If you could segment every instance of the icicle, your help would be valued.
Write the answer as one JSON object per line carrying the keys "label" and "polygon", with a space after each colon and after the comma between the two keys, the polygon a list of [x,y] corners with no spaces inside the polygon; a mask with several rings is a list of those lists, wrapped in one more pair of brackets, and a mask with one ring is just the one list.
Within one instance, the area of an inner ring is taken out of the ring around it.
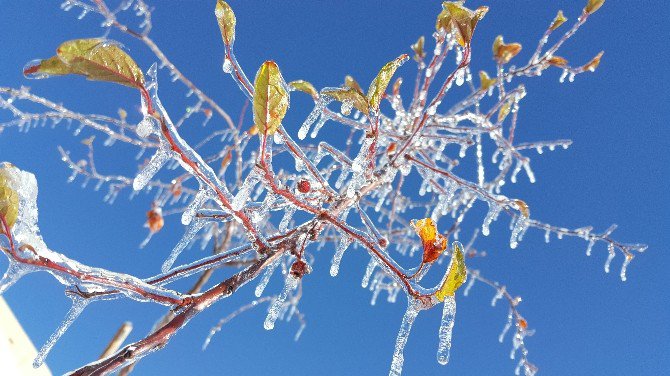
{"label": "icicle", "polygon": [[296,288],[300,279],[296,277],[289,273],[286,278],[284,287],[280,295],[276,297],[269,309],[268,314],[265,320],[264,325],[265,330],[272,330],[281,310],[282,307],[288,296],[288,294]]}
{"label": "icicle", "polygon": [[605,272],[608,273],[610,272],[610,266],[611,262],[615,256],[615,252],[613,243],[609,243],[608,247],[608,251],[609,253],[606,261],[604,267]]}
{"label": "icicle", "polygon": [[314,109],[310,113],[299,129],[298,133],[298,137],[300,140],[304,140],[308,133],[312,124],[316,121],[319,116],[322,116],[323,111],[327,104],[331,102],[332,98],[323,96],[316,102]]}
{"label": "icicle", "polygon": [[410,300],[408,303],[408,307],[403,317],[402,322],[397,337],[389,376],[401,376],[404,359],[403,351],[408,339],[413,323],[419,312],[419,305],[420,303],[415,300]]}
{"label": "icicle", "polygon": [[210,191],[206,188],[201,188],[196,194],[192,202],[190,203],[182,214],[181,221],[182,225],[187,225],[191,223],[197,211],[202,205],[208,197],[210,195]]}
{"label": "icicle", "polygon": [[589,256],[591,256],[592,250],[592,248],[595,242],[593,239],[590,239],[586,251],[586,255]]}
{"label": "icicle", "polygon": [[550,242],[550,238],[551,232],[548,228],[545,232],[544,239],[545,239],[545,243],[549,243]]}
{"label": "icicle", "polygon": [[255,289],[255,297],[261,297],[272,275],[277,267],[281,262],[281,257],[278,257],[276,260],[266,267],[266,269],[258,284]]}
{"label": "icicle", "polygon": [[441,322],[439,330],[439,341],[437,353],[437,359],[439,364],[444,365],[448,363],[449,359],[452,337],[452,331],[453,329],[456,311],[456,302],[454,296],[447,296],[444,301],[444,304]]}
{"label": "icicle", "polygon": [[366,268],[366,270],[362,280],[361,285],[363,288],[367,288],[372,274],[377,265],[376,259],[372,258],[371,258]]}
{"label": "icicle", "polygon": [[501,206],[495,203],[489,202],[489,209],[485,218],[482,225],[482,234],[487,237],[490,233],[489,225],[495,220],[496,220],[502,208]]}
{"label": "icicle", "polygon": [[170,254],[163,264],[161,269],[163,273],[167,273],[170,269],[180,254],[186,247],[199,231],[205,226],[208,221],[203,219],[197,219],[190,224],[187,228],[185,233],[181,239],[173,249]]}
{"label": "icicle", "polygon": [[345,251],[352,242],[352,239],[345,235],[340,240],[333,258],[330,270],[330,275],[334,277],[337,276],[342,258]]}
{"label": "icicle", "polygon": [[300,326],[294,337],[294,341],[298,341],[300,337],[306,326],[306,325],[303,321]]}
{"label": "icicle", "polygon": [[259,180],[259,178],[256,172],[252,170],[249,174],[244,181],[238,192],[235,196],[232,202],[232,208],[235,210],[240,210],[246,204],[248,200],[252,190]]}
{"label": "icicle", "polygon": [[133,182],[133,189],[137,191],[143,189],[146,185],[156,174],[165,164],[171,158],[169,153],[160,149],[151,159],[147,165],[141,170],[135,178]]}
{"label": "icicle", "polygon": [[629,264],[632,260],[633,259],[633,255],[631,254],[626,254],[621,269],[620,273],[620,277],[622,281],[626,281],[627,280],[626,273],[627,268]]}
{"label": "icicle", "polygon": [[515,250],[518,245],[518,241],[520,241],[522,236],[528,225],[528,218],[522,215],[518,215],[513,227],[510,239],[510,248]]}
{"label": "icicle", "polygon": [[226,57],[222,65],[222,69],[224,73],[231,73],[233,69],[233,66],[231,60],[227,57]]}
{"label": "icicle", "polygon": [[76,319],[90,302],[91,301],[78,297],[72,297],[73,303],[64,320],[39,351],[33,362],[33,368],[39,368],[43,363],[50,350]]}
{"label": "icicle", "polygon": [[506,290],[506,288],[507,287],[503,286],[499,288],[498,288],[496,293],[492,299],[491,302],[491,306],[494,308],[498,300],[500,300],[503,296]]}
{"label": "icicle", "polygon": [[510,311],[508,315],[507,321],[500,334],[498,340],[501,344],[504,340],[504,338],[509,330],[512,324],[513,318],[513,314],[511,310]]}

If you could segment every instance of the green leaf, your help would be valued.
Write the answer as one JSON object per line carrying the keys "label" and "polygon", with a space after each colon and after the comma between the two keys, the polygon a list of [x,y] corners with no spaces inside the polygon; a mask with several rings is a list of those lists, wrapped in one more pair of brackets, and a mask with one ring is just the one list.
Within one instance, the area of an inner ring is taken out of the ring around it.
{"label": "green leaf", "polygon": [[379,109],[382,97],[383,97],[392,77],[399,66],[409,59],[408,54],[404,54],[389,62],[382,67],[375,79],[371,83],[367,95],[367,101],[370,108],[375,111]]}
{"label": "green leaf", "polygon": [[353,107],[365,114],[369,116],[369,108],[368,103],[365,97],[360,92],[353,88],[349,87],[345,88],[339,88],[322,90],[321,94],[333,98],[338,101],[343,102],[352,102]]}
{"label": "green leaf", "polygon": [[29,66],[24,69],[24,74],[29,77],[42,78],[54,75],[76,74],[85,76],[90,80],[116,83],[135,88],[143,88],[145,80],[141,70],[133,59],[112,41],[96,38],[91,39],[80,39],[64,42],[57,48],[57,56],[42,60]]}
{"label": "green leaf", "polygon": [[274,61],[267,61],[262,64],[257,73],[254,83],[253,108],[253,116],[254,122],[258,129],[259,133],[266,135],[271,135],[275,133],[286,113],[289,105],[289,96],[279,69],[277,65]]}
{"label": "green leaf", "polygon": [[303,80],[296,80],[289,83],[289,86],[296,90],[304,92],[308,94],[313,98],[316,99],[318,98],[318,93],[314,87],[310,82]]}
{"label": "green leaf", "polygon": [[235,34],[236,18],[234,13],[232,9],[227,2],[222,0],[218,0],[215,9],[215,13],[224,43],[227,45],[233,45],[235,38]]}
{"label": "green leaf", "polygon": [[459,242],[452,242],[452,257],[444,280],[439,290],[434,294],[439,301],[443,301],[448,296],[454,296],[458,288],[465,282],[467,275],[467,270],[464,257],[462,244]]}

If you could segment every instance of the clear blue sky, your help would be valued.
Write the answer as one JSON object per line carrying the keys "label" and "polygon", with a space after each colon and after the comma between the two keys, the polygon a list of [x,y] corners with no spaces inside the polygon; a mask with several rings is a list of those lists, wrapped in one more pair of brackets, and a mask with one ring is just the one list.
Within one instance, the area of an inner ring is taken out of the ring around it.
{"label": "clear blue sky", "polygon": [[[527,340],[531,358],[545,375],[660,374],[670,373],[670,310],[667,284],[670,198],[668,191],[670,131],[668,44],[670,9],[664,1],[609,1],[563,49],[561,55],[575,62],[585,62],[602,49],[606,52],[597,73],[580,75],[573,84],[558,84],[559,70],[526,81],[528,96],[523,100],[517,139],[525,141],[571,138],[574,142],[570,149],[531,155],[538,182],[531,186],[522,174],[518,184],[505,186],[506,194],[526,200],[535,218],[570,227],[593,225],[601,232],[613,222],[620,225],[614,236],[622,241],[649,243],[649,251],[633,260],[625,284],[617,278],[622,256],[615,258],[612,275],[602,273],[607,251],[599,244],[588,259],[583,241],[570,239],[544,244],[543,233],[531,230],[515,252],[508,248],[507,218],[492,226],[493,235],[478,243],[490,256],[469,263],[525,299],[520,308],[537,334]],[[145,359],[135,372],[139,375],[180,374],[206,375],[307,374],[346,375],[387,373],[405,303],[369,305],[369,292],[360,288],[360,279],[368,259],[362,252],[347,252],[338,278],[328,276],[329,249],[323,251],[305,285],[301,307],[309,323],[299,343],[292,342],[297,323],[279,323],[273,333],[263,330],[263,309],[248,313],[227,326],[204,353],[199,348],[211,325],[254,296],[248,287],[199,316],[162,351]],[[287,79],[307,79],[318,87],[338,85],[345,74],[353,74],[365,87],[382,64],[406,51],[419,35],[431,34],[440,1],[406,1],[328,2],[230,1],[238,16],[236,54],[251,77],[263,60],[275,59]],[[135,249],[146,234],[142,226],[151,197],[142,195],[129,202],[124,193],[112,207],[102,202],[103,193],[64,183],[70,173],[58,159],[56,144],[83,156],[81,143],[64,129],[34,129],[26,134],[11,129],[0,135],[0,157],[37,174],[41,192],[39,200],[41,230],[49,246],[85,263],[144,276],[154,275],[182,231],[175,218],[169,218],[165,228],[145,250]],[[0,86],[30,85],[34,92],[83,112],[115,114],[118,107],[135,108],[139,98],[128,89],[78,78],[26,81],[20,67],[33,58],[51,56],[60,41],[101,35],[100,19],[90,15],[77,22],[78,12],[61,12],[58,1],[0,1]],[[507,315],[503,304],[490,308],[493,291],[477,284],[468,298],[460,296],[450,365],[441,368],[435,360],[440,310],[420,314],[406,349],[405,374],[495,375],[512,373],[516,362],[508,359],[511,343],[498,344],[497,338]],[[236,118],[244,99],[230,79],[221,72],[222,45],[213,14],[213,1],[155,2],[153,38],[185,74]],[[120,323],[129,319],[136,325],[130,339],[141,338],[164,309],[153,305],[117,301],[92,304],[56,346],[46,361],[57,375],[96,358]],[[498,33],[508,41],[520,41],[526,48],[519,59],[526,59],[558,8],[573,20],[582,9],[582,1],[501,0],[489,3],[471,0],[469,6],[485,4],[492,8],[475,33],[473,69],[493,71],[490,44]],[[38,348],[44,343],[69,309],[62,286],[45,273],[30,275],[4,295]],[[133,173],[135,162],[128,148],[100,149],[98,166],[102,171]],[[187,107],[181,86],[170,86],[163,76],[162,98],[169,112]],[[293,101],[285,126],[296,128],[311,107],[306,97]],[[153,62],[140,44],[123,37],[122,41],[144,69]],[[186,138],[199,139],[204,131],[194,126]],[[412,62],[400,72],[413,78]],[[269,288],[280,289],[277,278]]]}

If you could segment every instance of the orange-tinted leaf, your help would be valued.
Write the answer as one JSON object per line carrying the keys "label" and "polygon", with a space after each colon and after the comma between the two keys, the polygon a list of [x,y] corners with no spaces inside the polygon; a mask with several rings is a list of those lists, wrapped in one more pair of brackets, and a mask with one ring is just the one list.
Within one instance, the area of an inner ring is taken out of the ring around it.
{"label": "orange-tinted leaf", "polygon": [[605,0],[588,0],[587,4],[584,10],[586,13],[591,14],[597,11],[604,4]]}
{"label": "orange-tinted leaf", "polygon": [[500,34],[495,40],[493,46],[493,54],[495,60],[502,64],[506,64],[521,51],[522,47],[520,43],[515,43],[505,44],[502,36]]}
{"label": "orange-tinted leaf", "polygon": [[554,56],[547,60],[548,65],[549,64],[558,67],[565,67],[568,65],[568,61],[565,58],[557,56]]}
{"label": "orange-tinted leaf", "polygon": [[582,67],[583,71],[587,71],[594,72],[595,70],[599,65],[602,57],[604,53],[604,51],[602,51],[596,55],[592,60]]}
{"label": "orange-tinted leaf", "polygon": [[411,224],[421,239],[424,251],[422,261],[424,263],[429,263],[434,262],[447,247],[447,240],[443,235],[438,234],[436,226],[434,222],[430,217],[416,221],[412,221]]}
{"label": "orange-tinted leaf", "polygon": [[289,95],[285,88],[285,84],[278,67],[274,61],[266,61],[260,68],[257,73],[254,83],[253,108],[253,114],[254,122],[261,134],[270,135],[274,134],[284,117],[288,108],[289,102]]}
{"label": "orange-tinted leaf", "polygon": [[147,223],[146,221],[147,226],[152,233],[155,233],[161,230],[164,224],[164,220],[162,214],[162,208],[158,207],[155,207],[147,212]]}
{"label": "orange-tinted leaf", "polygon": [[515,202],[520,212],[524,217],[528,218],[529,216],[529,208],[527,204],[523,201],[519,199],[516,199]]}

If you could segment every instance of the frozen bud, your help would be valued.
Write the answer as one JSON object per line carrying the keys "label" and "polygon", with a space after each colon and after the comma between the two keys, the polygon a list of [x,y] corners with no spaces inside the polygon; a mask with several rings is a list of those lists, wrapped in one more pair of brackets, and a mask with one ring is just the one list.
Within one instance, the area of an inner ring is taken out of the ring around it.
{"label": "frozen bud", "polygon": [[298,191],[302,193],[306,193],[310,192],[311,188],[311,185],[309,181],[305,180],[300,180],[298,183]]}
{"label": "frozen bud", "polygon": [[292,265],[290,270],[290,274],[295,277],[301,279],[305,274],[309,274],[311,272],[311,268],[307,263],[302,260],[296,260]]}
{"label": "frozen bud", "polygon": [[153,234],[161,230],[164,224],[164,220],[162,214],[162,207],[154,207],[147,212],[147,220],[146,224],[149,229]]}

